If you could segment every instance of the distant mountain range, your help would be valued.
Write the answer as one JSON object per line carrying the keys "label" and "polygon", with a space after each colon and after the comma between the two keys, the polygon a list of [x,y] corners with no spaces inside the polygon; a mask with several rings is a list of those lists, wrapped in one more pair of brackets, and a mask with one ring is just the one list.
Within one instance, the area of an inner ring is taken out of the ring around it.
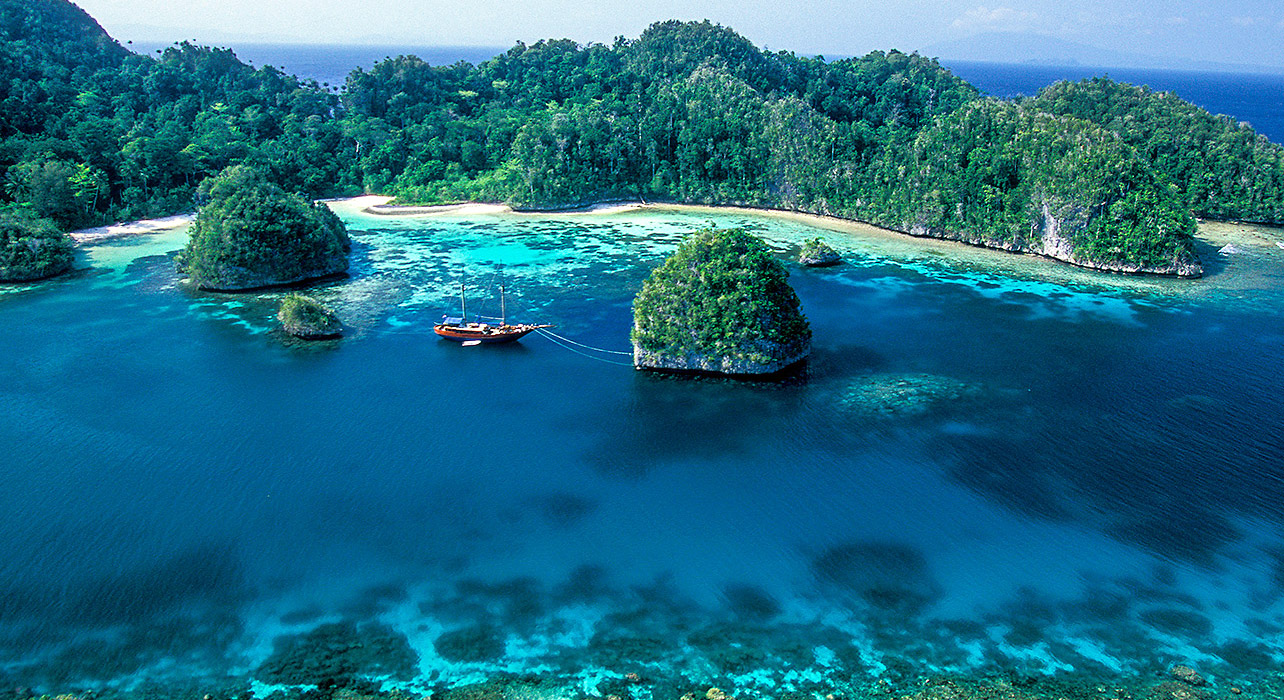
{"label": "distant mountain range", "polygon": [[1178,57],[1161,57],[1131,52],[1106,49],[1034,33],[1008,32],[990,32],[959,39],[935,43],[920,50],[922,54],[946,60],[1068,66],[1118,67],[1229,72],[1278,73],[1284,72],[1284,66],[1267,66],[1194,60]]}

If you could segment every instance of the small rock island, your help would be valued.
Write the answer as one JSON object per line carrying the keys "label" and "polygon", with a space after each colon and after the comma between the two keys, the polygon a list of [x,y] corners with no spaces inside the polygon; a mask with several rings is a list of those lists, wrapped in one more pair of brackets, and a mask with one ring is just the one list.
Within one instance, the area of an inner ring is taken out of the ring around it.
{"label": "small rock island", "polygon": [[50,220],[38,217],[22,206],[2,206],[0,210],[0,282],[19,282],[39,280],[63,273],[71,269],[74,257],[71,239]]}
{"label": "small rock island", "polygon": [[838,264],[842,259],[839,254],[819,237],[814,237],[805,241],[799,254],[799,263],[809,267],[826,267]]}
{"label": "small rock island", "polygon": [[342,324],[336,314],[330,309],[311,297],[296,293],[286,296],[282,301],[277,317],[286,332],[301,339],[314,340],[338,338],[342,335]]}
{"label": "small rock island", "polygon": [[763,241],[742,229],[703,229],[690,234],[670,257],[650,274],[634,302],[634,365],[639,369],[736,375],[763,375],[776,373],[806,358],[811,348],[811,330],[796,294],[788,282],[788,272]]}
{"label": "small rock island", "polygon": [[298,196],[289,194],[258,171],[246,166],[235,166],[201,184],[200,195],[208,201],[199,211],[192,226],[190,241],[178,257],[179,271],[187,274],[198,288],[216,291],[238,291],[297,283],[346,272],[351,245],[345,226],[324,204],[311,203]]}

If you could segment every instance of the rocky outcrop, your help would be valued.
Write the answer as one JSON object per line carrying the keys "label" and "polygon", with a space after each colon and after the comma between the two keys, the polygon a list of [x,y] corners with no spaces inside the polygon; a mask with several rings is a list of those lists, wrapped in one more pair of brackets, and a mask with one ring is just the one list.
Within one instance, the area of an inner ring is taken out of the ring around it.
{"label": "rocky outcrop", "polygon": [[1031,224],[1029,236],[1005,240],[996,236],[953,230],[944,230],[917,221],[900,229],[912,236],[952,240],[988,248],[1043,256],[1084,268],[1101,271],[1131,274],[1147,274],[1185,278],[1200,278],[1203,274],[1202,264],[1192,255],[1184,252],[1160,263],[1150,265],[1117,260],[1092,259],[1076,253],[1072,235],[1087,227],[1090,213],[1073,207],[1064,207],[1058,212],[1045,201],[1041,207],[1041,215]]}
{"label": "rocky outcrop", "polygon": [[342,335],[342,324],[334,312],[310,297],[297,294],[292,294],[284,299],[277,316],[286,332],[297,337],[310,340],[336,338]]}
{"label": "rocky outcrop", "polygon": [[1196,687],[1205,685],[1206,681],[1198,672],[1189,666],[1179,664],[1174,666],[1170,670],[1171,677]]}
{"label": "rocky outcrop", "polygon": [[800,252],[799,262],[805,266],[814,267],[823,267],[836,265],[842,260],[841,256],[820,238],[807,239]]}
{"label": "rocky outcrop", "polygon": [[741,229],[707,229],[691,234],[667,260],[653,271],[634,301],[634,365],[640,369],[739,375],[767,375],[777,373],[807,358],[811,348],[811,331],[796,294],[787,282],[788,271],[761,240]]}
{"label": "rocky outcrop", "polygon": [[22,282],[38,280],[64,273],[72,268],[74,255],[70,239],[49,220],[36,217],[20,209],[0,208],[0,282]]}
{"label": "rocky outcrop", "polygon": [[189,242],[177,259],[179,269],[199,288],[217,291],[238,291],[297,283],[347,272],[351,244],[344,224],[323,204],[308,202],[267,180],[263,174],[244,166],[235,166],[201,184],[201,192],[209,200],[199,211],[191,228]]}
{"label": "rocky outcrop", "polygon": [[1197,278],[1203,275],[1202,265],[1191,256],[1182,255],[1172,260],[1159,264],[1147,265],[1118,261],[1089,260],[1075,254],[1072,240],[1066,229],[1071,226],[1087,227],[1087,212],[1069,216],[1055,214],[1050,203],[1044,202],[1041,208],[1042,215],[1031,231],[1037,243],[1029,252],[1060,260],[1077,266],[1105,271],[1135,274],[1153,274],[1186,278]]}
{"label": "rocky outcrop", "polygon": [[634,363],[637,368],[644,369],[729,375],[768,375],[780,372],[804,360],[810,353],[810,342],[791,347],[762,343],[750,353],[742,349],[734,353],[690,353],[678,354],[649,350],[634,343]]}

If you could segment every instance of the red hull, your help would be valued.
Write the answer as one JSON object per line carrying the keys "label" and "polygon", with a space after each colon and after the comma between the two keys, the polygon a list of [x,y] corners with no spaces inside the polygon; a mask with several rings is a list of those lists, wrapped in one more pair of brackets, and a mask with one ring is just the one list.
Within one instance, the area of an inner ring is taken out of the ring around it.
{"label": "red hull", "polygon": [[486,344],[502,343],[515,341],[535,330],[552,326],[527,324],[495,326],[484,324],[452,325],[443,324],[436,324],[433,331],[442,338],[460,342],[467,342],[474,341]]}

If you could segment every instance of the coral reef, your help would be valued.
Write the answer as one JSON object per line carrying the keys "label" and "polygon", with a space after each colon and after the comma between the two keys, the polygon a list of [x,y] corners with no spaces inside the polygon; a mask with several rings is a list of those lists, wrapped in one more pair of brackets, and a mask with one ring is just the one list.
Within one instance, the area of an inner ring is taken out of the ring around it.
{"label": "coral reef", "polygon": [[411,648],[405,636],[384,625],[372,622],[359,625],[349,622],[322,624],[306,634],[282,637],[277,640],[272,655],[255,670],[255,677],[266,682],[295,685],[303,684],[333,687],[352,686],[367,676],[390,675],[395,678],[409,680],[418,675],[418,656]]}
{"label": "coral reef", "polygon": [[951,404],[976,396],[980,391],[980,387],[957,379],[922,373],[897,374],[893,373],[880,373],[862,376],[843,389],[836,402],[844,411],[863,416],[891,418],[903,418],[923,416]]}

